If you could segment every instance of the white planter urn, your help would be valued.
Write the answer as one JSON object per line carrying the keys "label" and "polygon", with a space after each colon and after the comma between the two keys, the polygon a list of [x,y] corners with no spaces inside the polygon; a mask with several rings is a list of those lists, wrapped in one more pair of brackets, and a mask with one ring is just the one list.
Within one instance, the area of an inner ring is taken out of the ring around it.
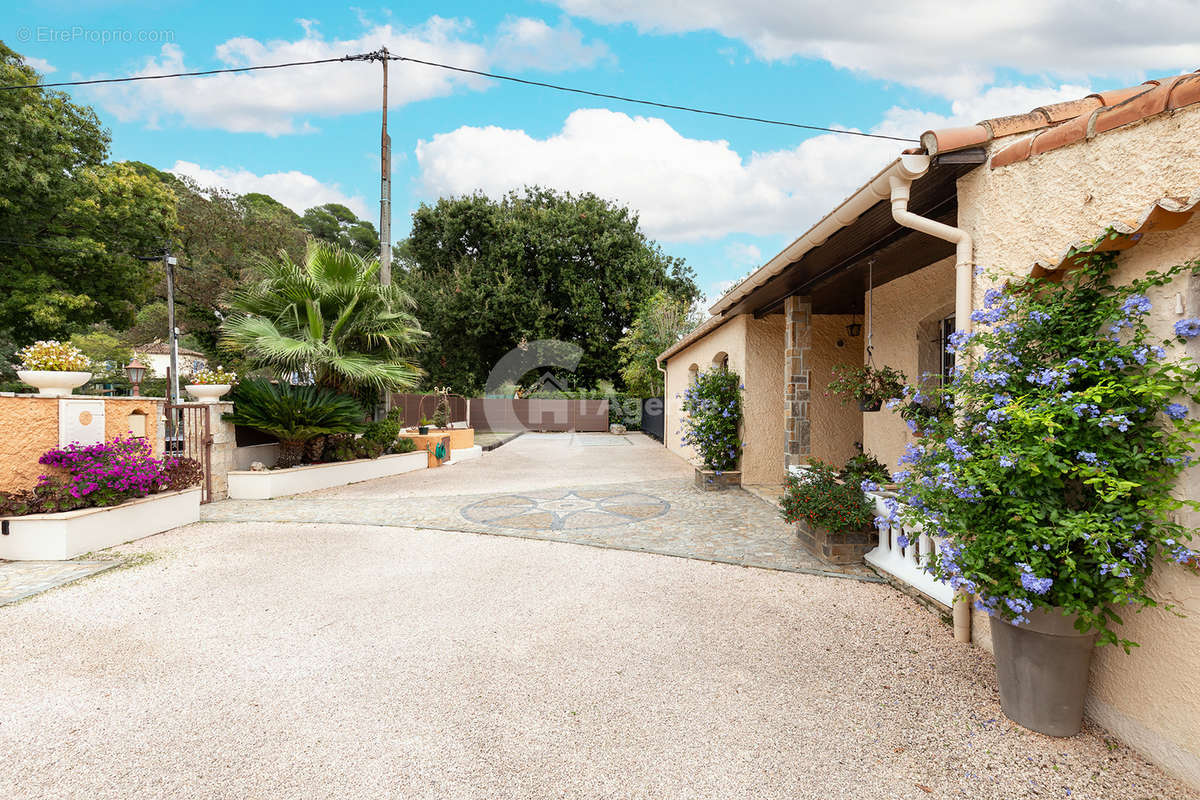
{"label": "white planter urn", "polygon": [[185,387],[188,394],[192,396],[197,402],[204,403],[217,403],[221,396],[231,391],[232,385],[228,384],[190,384]]}
{"label": "white planter urn", "polygon": [[38,389],[37,395],[45,397],[56,397],[69,396],[72,390],[85,384],[91,377],[92,373],[83,371],[18,370],[17,375],[21,381]]}

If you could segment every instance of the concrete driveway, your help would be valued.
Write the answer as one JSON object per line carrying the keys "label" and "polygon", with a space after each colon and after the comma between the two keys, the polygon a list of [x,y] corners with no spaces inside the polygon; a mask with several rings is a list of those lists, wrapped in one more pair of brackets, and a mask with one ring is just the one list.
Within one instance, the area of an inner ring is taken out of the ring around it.
{"label": "concrete driveway", "polygon": [[[989,656],[955,643],[943,622],[886,585],[512,536],[406,527],[295,522],[205,522],[125,546],[141,562],[0,609],[0,798],[550,798],[1198,798],[1095,729],[1068,741],[1020,730],[1001,715]],[[423,489],[381,482],[290,502],[424,502],[561,489],[545,456],[566,444],[532,440],[521,447],[417,478]],[[686,484],[690,471],[647,443],[636,442],[563,455],[598,483],[624,491],[644,462],[660,480]]]}

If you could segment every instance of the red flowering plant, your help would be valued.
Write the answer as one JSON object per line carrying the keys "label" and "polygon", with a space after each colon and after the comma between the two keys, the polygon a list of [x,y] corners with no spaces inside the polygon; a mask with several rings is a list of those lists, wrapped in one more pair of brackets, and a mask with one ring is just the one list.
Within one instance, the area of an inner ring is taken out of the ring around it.
{"label": "red flowering plant", "polygon": [[858,484],[840,481],[835,467],[814,458],[801,476],[789,475],[785,492],[780,504],[782,517],[789,523],[794,524],[803,521],[814,527],[820,527],[831,533],[848,533],[861,531],[871,526],[875,509]]}
{"label": "red flowering plant", "polygon": [[0,493],[0,515],[18,515],[64,511],[87,507],[107,507],[162,491],[183,489],[198,483],[201,470],[192,459],[170,457],[154,459],[149,441],[140,438],[118,439],[108,442],[91,445],[72,444],[46,452],[38,461],[52,470],[41,477],[33,490],[15,493]]}

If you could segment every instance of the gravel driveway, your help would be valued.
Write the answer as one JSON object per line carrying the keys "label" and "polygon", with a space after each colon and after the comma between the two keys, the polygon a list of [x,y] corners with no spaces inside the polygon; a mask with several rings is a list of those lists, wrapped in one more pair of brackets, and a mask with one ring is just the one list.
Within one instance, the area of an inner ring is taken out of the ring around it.
{"label": "gravel driveway", "polygon": [[[1040,736],[1008,723],[999,710],[990,656],[957,644],[942,621],[886,585],[522,538],[391,526],[208,522],[124,546],[146,563],[107,573],[0,609],[0,798],[335,798],[920,798],[1198,798],[1095,728],[1067,741]],[[502,491],[525,491],[517,474]]]}

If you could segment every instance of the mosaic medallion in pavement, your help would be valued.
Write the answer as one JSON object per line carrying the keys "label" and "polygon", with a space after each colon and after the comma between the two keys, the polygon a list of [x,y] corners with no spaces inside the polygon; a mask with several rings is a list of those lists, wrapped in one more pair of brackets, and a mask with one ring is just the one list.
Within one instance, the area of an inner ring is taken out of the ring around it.
{"label": "mosaic medallion in pavement", "polygon": [[667,513],[671,506],[666,500],[644,493],[609,489],[565,489],[523,494],[512,494],[490,497],[463,507],[460,512],[465,520],[486,526],[525,530],[578,530],[616,527],[649,520]]}

